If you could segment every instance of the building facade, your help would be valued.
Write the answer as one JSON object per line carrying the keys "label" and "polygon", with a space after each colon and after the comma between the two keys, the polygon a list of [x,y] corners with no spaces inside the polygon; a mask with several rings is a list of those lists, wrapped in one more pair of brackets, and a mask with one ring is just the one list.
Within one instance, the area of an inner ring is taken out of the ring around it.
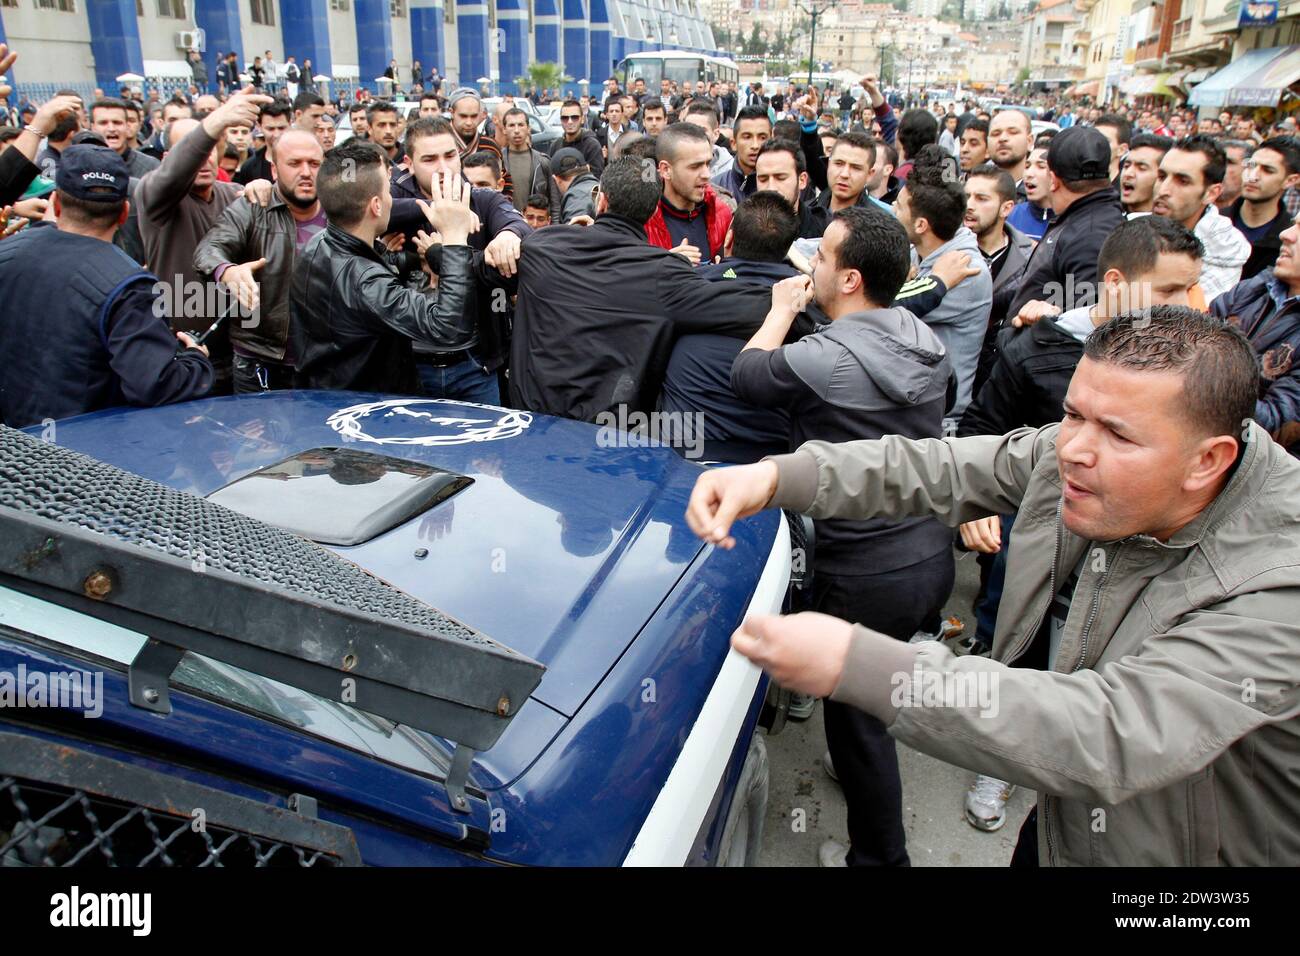
{"label": "building facade", "polygon": [[597,90],[619,60],[630,53],[663,47],[718,54],[703,0],[0,0],[0,38],[22,54],[13,78],[20,94],[40,100],[62,85],[87,92],[95,86],[115,93],[120,74],[136,74],[162,89],[189,84],[186,50],[198,42],[214,86],[218,54],[234,50],[243,69],[268,52],[278,65],[292,54],[300,67],[310,59],[313,75],[327,77],[335,94],[363,86],[379,93],[385,87],[376,81],[396,59],[400,86],[410,86],[412,61],[418,59],[424,72],[435,67],[449,82],[476,85],[486,78],[499,90],[515,92],[515,82],[535,62],[556,62],[571,80],[564,87],[576,90],[581,79]]}

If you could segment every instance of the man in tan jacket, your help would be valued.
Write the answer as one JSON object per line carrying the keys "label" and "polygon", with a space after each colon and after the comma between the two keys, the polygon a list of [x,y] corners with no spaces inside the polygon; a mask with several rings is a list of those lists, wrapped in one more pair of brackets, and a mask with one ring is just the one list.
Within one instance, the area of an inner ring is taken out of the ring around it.
{"label": "man in tan jacket", "polygon": [[1159,306],[1111,320],[1091,336],[1067,394],[1063,423],[996,436],[914,441],[897,438],[835,444],[808,442],[793,454],[700,475],[688,509],[687,520],[704,540],[729,548],[731,522],[769,506],[834,517],[934,515],[951,525],[1010,510],[1020,512],[991,659],[954,656],[942,643],[904,644],[824,615],[750,618],[733,636],[733,645],[788,688],[848,702],[881,719],[897,739],[945,761],[1038,790],[1036,823],[1022,830],[1017,855],[1047,865],[1296,865],[1300,858],[1300,466],[1253,421],[1259,371],[1250,345],[1233,327],[1188,308]]}

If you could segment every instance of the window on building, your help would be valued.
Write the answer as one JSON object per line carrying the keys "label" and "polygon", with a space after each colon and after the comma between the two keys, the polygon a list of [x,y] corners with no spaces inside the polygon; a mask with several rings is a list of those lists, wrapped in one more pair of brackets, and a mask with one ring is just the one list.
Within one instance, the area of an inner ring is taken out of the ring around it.
{"label": "window on building", "polygon": [[275,5],[274,0],[250,0],[251,8],[251,19],[253,23],[270,26],[275,26]]}
{"label": "window on building", "polygon": [[444,24],[455,24],[455,0],[444,0]]}
{"label": "window on building", "polygon": [[[138,18],[144,17],[143,0],[136,0],[136,14]],[[15,6],[17,5],[17,0],[0,0],[0,6],[10,5]]]}
{"label": "window on building", "polygon": [[406,0],[390,0],[390,16],[393,18],[405,18],[407,15],[407,5]]}
{"label": "window on building", "polygon": [[[74,0],[36,0],[36,8],[41,9],[62,12],[74,13],[76,8]],[[4,6],[17,6],[17,3],[5,3]]]}
{"label": "window on building", "polygon": [[[18,5],[18,0],[0,0],[0,7],[7,7],[16,8]],[[137,0],[137,3],[141,2],[141,0]]]}
{"label": "window on building", "polygon": [[330,9],[335,11],[344,12],[350,11],[350,0],[330,0]]}
{"label": "window on building", "polygon": [[160,18],[181,19],[186,19],[186,12],[184,0],[157,0],[157,13]]}
{"label": "window on building", "polygon": [[488,22],[488,29],[493,32],[497,26],[497,9],[495,0],[488,0],[487,4]]}

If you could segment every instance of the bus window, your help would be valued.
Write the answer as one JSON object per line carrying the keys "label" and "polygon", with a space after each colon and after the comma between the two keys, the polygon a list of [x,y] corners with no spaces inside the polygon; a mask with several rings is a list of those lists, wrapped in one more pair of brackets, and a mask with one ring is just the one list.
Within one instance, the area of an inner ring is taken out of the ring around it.
{"label": "bus window", "polygon": [[679,84],[689,81],[694,84],[703,77],[702,63],[701,59],[668,59],[663,62],[663,76]]}

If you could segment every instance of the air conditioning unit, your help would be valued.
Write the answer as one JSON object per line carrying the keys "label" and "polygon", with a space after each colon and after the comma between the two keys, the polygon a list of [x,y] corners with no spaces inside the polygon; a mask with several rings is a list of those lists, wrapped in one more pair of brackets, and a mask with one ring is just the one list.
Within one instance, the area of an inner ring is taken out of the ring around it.
{"label": "air conditioning unit", "polygon": [[186,51],[196,49],[205,53],[205,30],[197,29],[177,32],[175,36],[175,44],[177,48]]}

